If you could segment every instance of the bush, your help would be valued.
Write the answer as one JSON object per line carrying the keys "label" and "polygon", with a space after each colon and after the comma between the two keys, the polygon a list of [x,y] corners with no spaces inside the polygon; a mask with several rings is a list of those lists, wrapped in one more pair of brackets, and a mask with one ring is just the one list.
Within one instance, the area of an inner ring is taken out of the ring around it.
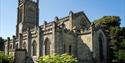
{"label": "bush", "polygon": [[71,55],[66,54],[58,55],[60,54],[56,54],[54,55],[48,55],[40,57],[37,61],[39,63],[77,63],[77,59]]}
{"label": "bush", "polygon": [[11,55],[5,55],[4,52],[0,51],[0,63],[14,63],[14,57]]}

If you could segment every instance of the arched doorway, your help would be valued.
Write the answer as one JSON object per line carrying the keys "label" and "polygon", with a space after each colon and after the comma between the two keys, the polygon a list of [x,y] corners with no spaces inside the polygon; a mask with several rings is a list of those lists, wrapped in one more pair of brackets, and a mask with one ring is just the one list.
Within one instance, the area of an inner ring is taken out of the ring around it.
{"label": "arched doorway", "polygon": [[32,55],[35,56],[36,56],[37,52],[37,44],[35,40],[34,40],[32,44]]}
{"label": "arched doorway", "polygon": [[50,45],[51,43],[49,39],[47,37],[45,40],[45,55],[51,54],[50,53]]}

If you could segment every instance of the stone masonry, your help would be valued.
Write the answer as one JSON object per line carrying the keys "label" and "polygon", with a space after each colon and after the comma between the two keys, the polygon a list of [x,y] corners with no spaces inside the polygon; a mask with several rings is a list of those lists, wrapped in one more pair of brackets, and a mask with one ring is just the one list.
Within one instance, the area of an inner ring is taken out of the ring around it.
{"label": "stone masonry", "polygon": [[16,49],[26,49],[28,56],[34,60],[32,61],[34,61],[40,57],[40,56],[52,54],[58,54],[69,53],[77,57],[79,61],[79,63],[107,63],[107,38],[105,34],[101,28],[99,28],[93,24],[91,24],[91,23],[83,11],[78,12],[74,13],[75,12],[70,11],[68,16],[61,18],[59,18],[56,16],[53,21],[50,22],[44,21],[44,24],[39,26],[39,0],[33,1],[35,0],[18,0],[18,6],[16,31],[16,35],[11,39],[10,40],[9,36],[5,43],[5,54],[7,55],[10,53],[14,53]]}

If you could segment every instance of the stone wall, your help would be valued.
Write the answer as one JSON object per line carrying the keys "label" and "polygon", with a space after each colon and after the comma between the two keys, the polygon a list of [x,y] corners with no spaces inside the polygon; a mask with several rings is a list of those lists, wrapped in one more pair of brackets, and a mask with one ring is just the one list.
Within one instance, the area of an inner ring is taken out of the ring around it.
{"label": "stone wall", "polygon": [[80,35],[82,42],[84,42],[89,48],[91,52],[93,48],[92,45],[93,45],[92,40],[92,33],[90,32],[86,32],[88,33],[84,33]]}
{"label": "stone wall", "polygon": [[[79,63],[92,63],[93,61],[92,53],[91,49],[92,45],[91,42],[92,44],[91,35],[92,34],[88,34],[86,35],[79,35],[77,41],[77,56],[79,60]],[[86,38],[88,39],[85,39]]]}

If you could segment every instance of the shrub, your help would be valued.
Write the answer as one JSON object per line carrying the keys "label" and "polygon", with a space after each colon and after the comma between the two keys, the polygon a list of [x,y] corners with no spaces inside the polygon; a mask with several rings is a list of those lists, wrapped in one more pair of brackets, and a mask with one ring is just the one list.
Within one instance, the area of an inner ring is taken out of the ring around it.
{"label": "shrub", "polygon": [[46,55],[41,57],[36,61],[39,63],[77,63],[77,58],[73,57],[72,55],[66,54],[58,55],[60,54],[57,54],[53,55]]}
{"label": "shrub", "polygon": [[14,61],[14,57],[11,55],[5,55],[4,52],[0,51],[0,63],[13,63]]}

